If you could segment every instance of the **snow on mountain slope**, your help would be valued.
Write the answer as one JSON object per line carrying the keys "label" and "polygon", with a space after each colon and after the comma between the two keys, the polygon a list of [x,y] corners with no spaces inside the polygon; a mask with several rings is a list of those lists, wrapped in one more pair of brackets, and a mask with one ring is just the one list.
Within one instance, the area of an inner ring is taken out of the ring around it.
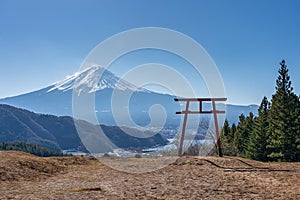
{"label": "snow on mountain slope", "polygon": [[86,89],[87,87],[89,93],[98,91],[107,88],[122,90],[129,90],[134,91],[145,92],[149,93],[150,91],[146,89],[142,88],[140,88],[126,81],[119,78],[109,71],[97,65],[94,65],[89,68],[83,70],[72,75],[68,77],[64,80],[57,83],[46,92],[51,92],[55,90],[59,90],[66,91],[82,86]]}

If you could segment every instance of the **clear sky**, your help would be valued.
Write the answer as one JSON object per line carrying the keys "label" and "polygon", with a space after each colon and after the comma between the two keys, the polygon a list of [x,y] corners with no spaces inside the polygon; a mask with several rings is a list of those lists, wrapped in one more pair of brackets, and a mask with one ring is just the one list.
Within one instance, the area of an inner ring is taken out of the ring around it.
{"label": "clear sky", "polygon": [[279,62],[284,58],[287,63],[295,92],[300,94],[300,1],[282,0],[209,0],[205,1],[197,0],[193,1],[159,0],[118,0],[53,0],[49,1],[31,0],[0,0],[0,97],[13,96],[45,87],[74,73],[79,69],[82,61],[95,46],[108,37],[125,30],[141,27],[162,27],[172,29],[183,33],[193,38],[205,48],[217,65],[223,78],[229,103],[238,104],[259,104],[264,95],[271,97],[274,90]]}

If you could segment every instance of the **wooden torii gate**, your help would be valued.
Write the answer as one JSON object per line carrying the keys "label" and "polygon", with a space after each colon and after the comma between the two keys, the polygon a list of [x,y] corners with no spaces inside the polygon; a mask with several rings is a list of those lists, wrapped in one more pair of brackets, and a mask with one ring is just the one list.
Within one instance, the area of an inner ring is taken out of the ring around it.
{"label": "wooden torii gate", "polygon": [[[216,102],[219,101],[225,101],[228,99],[226,98],[180,98],[176,98],[173,100],[180,102],[186,102],[186,107],[184,111],[176,112],[176,114],[184,114],[184,118],[182,130],[182,134],[180,140],[178,152],[178,156],[182,156],[183,143],[184,141],[186,127],[188,114],[213,114],[214,116],[214,121],[216,133],[217,141],[218,154],[221,158],[223,156],[220,138],[218,121],[217,116],[217,114],[224,114],[225,112],[226,111],[221,111],[216,109]],[[197,111],[189,111],[189,108],[190,102],[199,102],[199,110]],[[212,102],[212,110],[208,111],[203,111],[203,107],[202,103],[205,102]]]}

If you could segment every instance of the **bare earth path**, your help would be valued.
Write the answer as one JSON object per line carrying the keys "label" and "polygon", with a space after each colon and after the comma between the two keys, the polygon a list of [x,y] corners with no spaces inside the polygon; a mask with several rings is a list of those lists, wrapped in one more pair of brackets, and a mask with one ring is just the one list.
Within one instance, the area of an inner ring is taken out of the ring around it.
{"label": "bare earth path", "polygon": [[0,199],[182,199],[300,199],[300,163],[263,163],[239,158],[227,157],[223,158],[213,157],[189,157],[189,162],[185,162],[186,158],[181,158],[174,163],[162,169],[151,172],[139,174],[133,174],[114,170],[93,159],[68,157],[60,158],[41,158],[18,152],[6,152],[0,151]]}

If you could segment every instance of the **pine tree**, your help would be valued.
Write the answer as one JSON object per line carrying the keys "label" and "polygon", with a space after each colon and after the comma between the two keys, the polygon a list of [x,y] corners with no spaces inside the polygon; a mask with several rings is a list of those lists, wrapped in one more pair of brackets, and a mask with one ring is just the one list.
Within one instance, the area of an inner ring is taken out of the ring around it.
{"label": "pine tree", "polygon": [[252,112],[250,112],[249,116],[245,118],[245,117],[243,114],[239,116],[240,119],[235,136],[235,139],[234,144],[237,151],[237,154],[240,156],[245,156],[245,152],[247,151],[248,145],[249,134],[251,133],[253,128],[254,116]]}
{"label": "pine tree", "polygon": [[223,155],[231,155],[230,143],[229,143],[228,139],[230,132],[230,128],[228,120],[226,119],[222,128],[220,136],[222,145]]}
{"label": "pine tree", "polygon": [[300,107],[299,98],[293,93],[293,89],[291,86],[290,76],[289,76],[287,67],[284,60],[280,64],[279,75],[276,81],[276,93],[272,97],[272,103],[270,108],[268,120],[269,124],[268,130],[270,134],[267,147],[270,152],[268,155],[270,158],[276,161],[294,161],[299,160],[299,142],[298,142],[300,127],[299,123]]}
{"label": "pine tree", "polygon": [[267,129],[268,131],[268,115],[270,104],[267,99],[267,97],[264,97],[262,101],[258,110],[258,117],[254,119],[253,129],[249,136],[248,145],[248,147],[246,151],[246,157],[257,160],[263,161],[267,161],[268,159],[267,154],[268,154],[266,146],[267,146],[267,142],[268,134]]}
{"label": "pine tree", "polygon": [[245,117],[243,113],[239,116],[239,120],[237,128],[236,126],[236,131],[234,137],[234,142],[233,140],[234,148],[236,153],[239,154],[240,151],[241,153],[242,139],[242,133],[245,121]]}
{"label": "pine tree", "polygon": [[233,123],[230,129],[230,132],[228,138],[229,142],[233,144],[235,136],[235,135],[237,128],[235,124],[236,123]]}
{"label": "pine tree", "polygon": [[223,126],[222,131],[222,135],[224,135],[226,137],[229,135],[230,129],[229,123],[227,119],[226,119]]}

